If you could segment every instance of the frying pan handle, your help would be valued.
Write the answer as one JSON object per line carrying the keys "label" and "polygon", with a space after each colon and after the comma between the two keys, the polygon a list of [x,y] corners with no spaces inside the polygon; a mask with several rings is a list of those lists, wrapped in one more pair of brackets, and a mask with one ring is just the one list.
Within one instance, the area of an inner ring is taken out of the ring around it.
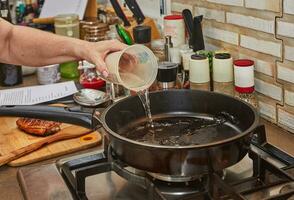
{"label": "frying pan handle", "polygon": [[38,106],[0,106],[0,116],[5,116],[26,117],[40,119],[55,121],[73,124],[82,126],[88,128],[94,128],[92,125],[92,114],[90,113],[83,112],[79,109],[74,108],[76,107],[69,108],[71,107],[60,107],[46,106],[42,106],[36,105]]}

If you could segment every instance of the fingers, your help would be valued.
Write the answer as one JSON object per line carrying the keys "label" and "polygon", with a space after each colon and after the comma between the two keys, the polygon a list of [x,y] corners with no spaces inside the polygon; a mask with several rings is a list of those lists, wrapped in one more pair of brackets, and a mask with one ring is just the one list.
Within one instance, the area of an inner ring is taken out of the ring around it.
{"label": "fingers", "polygon": [[96,70],[100,72],[105,78],[108,77],[108,71],[105,63],[104,60],[99,57],[98,56],[95,60]]}
{"label": "fingers", "polygon": [[104,42],[106,43],[105,46],[105,50],[110,51],[108,52],[118,51],[122,50],[128,47],[129,46],[125,44],[120,42],[121,41],[115,40],[109,40]]}

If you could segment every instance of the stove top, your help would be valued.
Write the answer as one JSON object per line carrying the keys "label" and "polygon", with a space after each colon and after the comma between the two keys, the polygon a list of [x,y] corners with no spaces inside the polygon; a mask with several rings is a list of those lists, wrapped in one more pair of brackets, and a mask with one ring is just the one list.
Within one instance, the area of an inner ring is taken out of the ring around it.
{"label": "stove top", "polygon": [[250,200],[263,199],[269,200],[276,199],[294,199],[294,158],[284,153],[266,142],[264,127],[260,127],[263,133],[254,138],[249,153],[242,161],[231,167],[219,172],[214,172],[198,177],[176,177],[149,173],[144,171],[138,170],[126,165],[114,156],[111,149],[103,150],[61,160],[54,165],[48,165],[36,168],[23,168],[18,173],[19,181],[24,195],[26,199],[92,199],[106,200],[110,199],[123,200],[149,200],[153,199],[164,200],[173,200],[177,199],[186,200],[212,200],[216,199],[225,200],[232,199],[241,200],[246,199]]}

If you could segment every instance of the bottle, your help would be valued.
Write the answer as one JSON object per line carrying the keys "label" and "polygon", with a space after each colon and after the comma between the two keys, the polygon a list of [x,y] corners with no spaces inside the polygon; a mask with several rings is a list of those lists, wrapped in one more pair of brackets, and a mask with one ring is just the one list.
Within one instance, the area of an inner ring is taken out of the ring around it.
{"label": "bottle", "polygon": [[[13,65],[12,64],[0,63],[0,85],[5,86],[12,86],[23,83],[22,82],[22,71],[21,66]],[[9,8],[9,1],[7,0],[0,0],[0,17],[11,23],[11,16]]]}
{"label": "bottle", "polygon": [[25,15],[24,20],[26,24],[27,24],[31,23],[33,18],[35,17],[35,13],[32,5],[32,1],[30,0],[26,0]]}
{"label": "bottle", "polygon": [[16,24],[23,24],[24,20],[25,8],[25,3],[24,5],[23,1],[19,0],[17,0],[16,5],[15,11],[16,17]]}
{"label": "bottle", "polygon": [[38,0],[37,3],[38,6],[37,7],[36,17],[39,17],[40,14],[44,3],[44,0]]}
{"label": "bottle", "polygon": [[255,92],[254,83],[254,61],[246,59],[242,59],[238,60],[234,60],[234,68],[235,88],[235,97],[236,97],[250,104],[256,108],[257,108],[257,104],[258,104]]}
{"label": "bottle", "polygon": [[169,35],[165,36],[165,44],[164,48],[165,54],[165,61],[166,61],[170,62],[171,60],[170,54],[170,50],[173,46],[172,39],[171,41],[171,37],[172,36]]}

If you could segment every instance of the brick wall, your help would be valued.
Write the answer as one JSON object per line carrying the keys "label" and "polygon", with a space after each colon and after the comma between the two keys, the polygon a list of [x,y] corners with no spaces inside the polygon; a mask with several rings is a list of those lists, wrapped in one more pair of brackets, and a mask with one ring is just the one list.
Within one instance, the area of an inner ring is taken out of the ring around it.
{"label": "brick wall", "polygon": [[172,11],[176,12],[180,12],[185,8],[190,9],[194,15],[204,15],[203,29],[206,45],[206,49],[210,50],[225,49],[231,52],[235,59],[240,58],[248,58],[255,61],[255,85],[258,96],[260,116],[294,133],[294,0],[196,0],[172,0]]}

